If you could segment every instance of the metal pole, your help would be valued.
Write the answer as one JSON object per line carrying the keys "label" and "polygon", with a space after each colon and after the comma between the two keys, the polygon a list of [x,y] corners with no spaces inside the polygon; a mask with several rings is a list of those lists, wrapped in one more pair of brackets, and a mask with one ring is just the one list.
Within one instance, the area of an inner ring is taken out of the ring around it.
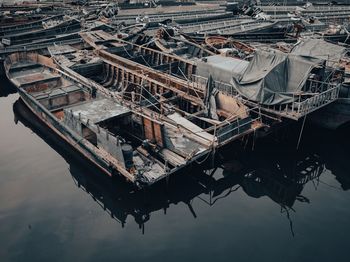
{"label": "metal pole", "polygon": [[297,149],[298,151],[299,147],[300,144],[303,131],[306,119],[307,114],[306,116],[305,114],[303,122],[299,136],[299,137],[296,149]]}

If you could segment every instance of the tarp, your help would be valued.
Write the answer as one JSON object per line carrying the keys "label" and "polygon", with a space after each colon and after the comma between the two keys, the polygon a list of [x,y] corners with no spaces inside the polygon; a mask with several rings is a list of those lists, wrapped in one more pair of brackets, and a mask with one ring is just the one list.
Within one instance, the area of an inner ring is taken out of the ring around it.
{"label": "tarp", "polygon": [[230,57],[226,57],[221,55],[214,55],[206,57],[206,61],[200,61],[202,60],[197,61],[197,65],[196,74],[203,77],[208,78],[211,76],[213,80],[222,82],[226,83],[230,83],[232,76],[238,76],[246,69],[250,62],[244,60]]}
{"label": "tarp", "polygon": [[276,50],[266,51],[258,50],[251,61],[246,69],[238,76],[233,76],[231,79],[231,83],[236,90],[244,97],[250,100],[266,105],[283,104],[292,102],[293,100],[292,94],[298,93],[304,85],[312,69],[317,66],[322,65],[326,62],[321,59],[311,57],[307,57],[293,54],[286,54]]}
{"label": "tarp", "polygon": [[303,40],[295,46],[293,48],[291,52],[293,54],[297,55],[313,57],[327,60],[336,62],[340,61],[338,60],[343,57],[347,51],[347,48],[334,44],[327,42],[322,39],[307,39]]}

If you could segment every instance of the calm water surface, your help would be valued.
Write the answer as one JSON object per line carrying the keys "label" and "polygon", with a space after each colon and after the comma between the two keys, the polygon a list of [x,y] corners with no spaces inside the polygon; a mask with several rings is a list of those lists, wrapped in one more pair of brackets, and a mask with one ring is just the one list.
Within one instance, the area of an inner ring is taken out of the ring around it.
{"label": "calm water surface", "polygon": [[243,153],[241,149],[228,150],[220,156],[215,168],[193,166],[170,180],[168,185],[162,183],[146,191],[136,192],[122,181],[105,177],[92,167],[83,162],[78,155],[43,128],[18,99],[18,94],[12,93],[7,82],[0,80],[0,261],[168,261],[350,261],[349,251],[350,235],[350,217],[349,130],[334,133],[308,128],[304,134],[300,150],[295,152],[296,138],[284,134],[255,142],[254,151]]}

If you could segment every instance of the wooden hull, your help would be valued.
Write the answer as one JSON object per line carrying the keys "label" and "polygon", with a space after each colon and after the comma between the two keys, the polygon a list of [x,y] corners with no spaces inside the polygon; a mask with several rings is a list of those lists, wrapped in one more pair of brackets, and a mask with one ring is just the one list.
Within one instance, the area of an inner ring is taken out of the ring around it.
{"label": "wooden hull", "polygon": [[63,19],[63,15],[57,15],[52,17],[41,19],[37,21],[26,21],[25,23],[12,25],[4,24],[0,27],[0,36],[5,36],[11,34],[18,34],[22,32],[26,32],[31,31],[43,29],[43,23],[48,21],[53,20]]}
{"label": "wooden hull", "polygon": [[90,151],[85,148],[81,141],[82,139],[76,136],[73,136],[69,130],[68,130],[56,120],[52,114],[48,112],[40,105],[31,99],[26,93],[19,89],[18,89],[21,99],[27,107],[42,123],[59,137],[63,141],[68,144],[81,154],[84,158],[88,160],[106,174],[112,177],[113,173],[113,170],[111,170],[108,164],[102,161]]}
{"label": "wooden hull", "polygon": [[[158,157],[154,157],[155,153],[139,144],[135,144],[134,150],[130,143],[126,131],[118,131],[124,127],[128,130],[138,122],[131,122],[132,110],[120,104],[117,100],[111,99],[101,93],[93,94],[93,88],[77,76],[66,73],[57,68],[52,59],[32,53],[17,53],[8,57],[5,61],[5,71],[9,79],[17,88],[22,100],[26,105],[45,125],[62,139],[73,147],[86,158],[110,176],[120,174],[139,187],[149,186],[186,166],[203,155],[207,154],[207,150],[201,151],[186,162],[180,162],[175,165],[169,164]],[[162,126],[157,121],[153,121],[145,116],[143,122],[149,121],[148,127],[154,128],[154,130],[144,130],[150,134],[146,138],[150,137],[161,138],[160,144],[164,142]],[[175,154],[164,148],[162,152],[169,158]],[[171,127],[169,127],[169,132],[176,132]],[[120,121],[114,121],[117,117]]]}
{"label": "wooden hull", "polygon": [[76,20],[72,20],[64,22],[63,23],[54,27],[45,29],[41,29],[27,32],[27,31],[14,34],[4,35],[2,40],[6,39],[9,44],[12,45],[29,44],[32,42],[44,39],[56,39],[57,35],[64,34],[68,34],[76,32],[78,32],[81,28],[80,22]]}
{"label": "wooden hull", "polygon": [[[112,160],[110,155],[104,155],[88,141],[68,126],[63,122],[59,121],[58,116],[54,115],[54,113],[47,109],[44,104],[43,104],[30,95],[16,80],[12,79],[10,72],[11,65],[7,59],[5,62],[5,72],[8,78],[16,88],[23,102],[44,125],[57,135],[64,141],[74,148],[85,158],[100,169],[105,173],[110,176],[122,174],[127,178],[129,177],[124,174],[128,173],[125,169],[123,170]],[[55,65],[49,58],[35,58],[39,64],[42,64],[54,71],[57,70]],[[63,75],[64,78],[70,79],[68,75]],[[135,182],[130,176],[129,181]],[[34,79],[32,75],[29,78]]]}

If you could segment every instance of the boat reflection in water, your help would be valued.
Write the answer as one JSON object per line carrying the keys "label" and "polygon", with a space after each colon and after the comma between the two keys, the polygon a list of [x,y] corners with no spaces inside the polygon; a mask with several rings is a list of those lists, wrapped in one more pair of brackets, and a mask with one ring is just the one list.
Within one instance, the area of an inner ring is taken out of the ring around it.
{"label": "boat reflection in water", "polygon": [[[2,97],[6,97],[17,92],[16,88],[8,82],[8,81],[5,76],[1,76],[0,74],[0,83],[2,83],[0,90],[0,98]],[[1,66],[0,69],[1,71]]]}
{"label": "boat reflection in water", "polygon": [[[195,218],[197,216],[194,208],[191,203],[193,199],[198,198],[211,206],[241,188],[248,196],[256,198],[267,196],[281,207],[281,212],[286,215],[290,223],[292,235],[294,235],[290,213],[296,201],[305,202],[311,201],[302,195],[305,184],[312,181],[316,187],[320,181],[320,177],[326,169],[326,164],[317,153],[285,152],[281,148],[271,149],[267,152],[258,148],[253,151],[245,152],[235,149],[235,152],[222,154],[221,160],[216,161],[215,168],[207,169],[198,166],[192,166],[167,181],[163,181],[147,189],[138,190],[118,177],[109,177],[101,173],[93,166],[89,166],[71,146],[62,142],[57,136],[44,127],[19,98],[14,104],[13,108],[16,122],[20,121],[39,136],[65,159],[70,167],[70,172],[77,187],[88,193],[112,218],[124,226],[129,215],[133,217],[144,234],[145,224],[151,217],[151,213],[163,209],[165,214],[170,206],[180,203],[185,203]],[[349,178],[341,172],[334,173],[343,174],[338,179],[341,183],[344,190],[349,188],[350,182]],[[230,156],[229,161],[224,157]]]}

